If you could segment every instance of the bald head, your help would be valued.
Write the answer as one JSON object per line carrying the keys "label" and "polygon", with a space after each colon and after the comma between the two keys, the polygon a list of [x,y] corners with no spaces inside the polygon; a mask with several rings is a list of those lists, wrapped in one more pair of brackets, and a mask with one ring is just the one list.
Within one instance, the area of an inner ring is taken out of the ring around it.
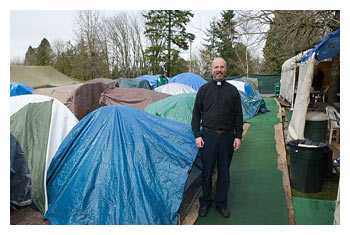
{"label": "bald head", "polygon": [[223,81],[226,75],[227,67],[226,62],[223,58],[219,57],[216,58],[215,57],[212,63],[212,69],[213,79],[216,81]]}

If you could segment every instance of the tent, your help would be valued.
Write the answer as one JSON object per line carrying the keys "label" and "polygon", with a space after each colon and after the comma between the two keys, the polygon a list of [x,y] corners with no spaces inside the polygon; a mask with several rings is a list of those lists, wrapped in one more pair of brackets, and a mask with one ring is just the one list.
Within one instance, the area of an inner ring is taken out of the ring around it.
{"label": "tent", "polygon": [[[148,81],[152,87],[153,89],[157,87],[161,77],[163,76],[159,74],[157,75],[143,75],[136,78],[137,79],[144,79]],[[166,79],[165,77],[164,79]]]}
{"label": "tent", "polygon": [[293,114],[291,121],[288,127],[287,141],[299,139],[304,139],[304,132],[306,119],[306,115],[308,106],[310,99],[310,92],[314,76],[315,68],[322,60],[328,59],[334,56],[340,52],[340,29],[328,35],[324,40],[323,40],[314,48],[306,53],[301,59],[301,63],[299,64],[298,81],[297,87],[294,107]]}
{"label": "tent", "polygon": [[27,206],[32,204],[31,191],[31,179],[28,164],[25,157],[22,149],[17,139],[10,133],[10,176],[11,174],[10,183],[10,202],[17,206]]}
{"label": "tent", "polygon": [[170,79],[169,78],[169,83],[179,83],[184,84],[192,88],[196,91],[203,85],[207,83],[208,82],[198,75],[191,73],[183,73],[179,74]]}
{"label": "tent", "polygon": [[236,79],[234,80],[227,80],[227,82],[235,86],[239,91],[244,92],[246,95],[251,96],[249,95],[253,94],[253,90],[250,84],[250,83],[242,81],[236,80]]}
{"label": "tent", "polygon": [[294,96],[296,88],[295,85],[297,65],[298,61],[302,58],[305,53],[306,52],[303,52],[289,59],[283,63],[282,68],[280,84],[280,97],[284,99],[289,102],[292,106],[293,109],[294,101]]}
{"label": "tent", "polygon": [[25,84],[20,83],[16,82],[10,82],[10,97],[19,95],[32,94],[34,89],[31,87]]}
{"label": "tent", "polygon": [[177,224],[178,220],[177,214],[183,195],[185,184],[198,150],[195,144],[195,140],[190,126],[182,123],[165,119],[134,108],[120,105],[102,107],[89,114],[76,125],[61,145],[54,158],[49,168],[47,185],[49,200],[49,208],[45,216],[51,224],[93,224],[97,225],[108,224],[135,224],[160,224],[164,225]]}
{"label": "tent", "polygon": [[116,82],[110,79],[106,80],[102,78],[97,78],[84,83],[77,84],[57,87],[36,89],[33,93],[38,94],[49,96],[57,99],[66,105],[74,114],[79,120],[94,110],[100,107],[99,102],[100,97],[103,91],[110,87],[114,87],[113,86]]}
{"label": "tent", "polygon": [[148,105],[152,103],[170,96],[170,95],[162,93],[141,88],[124,88],[112,87],[114,88],[109,88],[104,91],[101,95],[100,100],[100,106],[111,105],[115,105],[119,104],[137,108],[143,110]]}
{"label": "tent", "polygon": [[83,82],[81,80],[70,77],[60,72],[54,68],[50,66],[20,66],[10,65],[10,82],[17,82],[29,85],[35,89],[40,88],[61,86],[79,83]]}
{"label": "tent", "polygon": [[94,78],[96,79],[89,80],[85,83],[103,83],[107,85],[109,86],[107,87],[114,87],[116,83],[116,80],[107,78]]}
{"label": "tent", "polygon": [[183,94],[171,96],[158,101],[146,106],[145,111],[155,115],[187,124],[191,124],[192,114],[195,98],[197,93],[189,93],[187,94]]}
{"label": "tent", "polygon": [[125,88],[142,88],[150,90],[154,89],[153,88],[150,84],[146,79],[142,79],[126,78],[121,78],[117,79],[116,87]]}
{"label": "tent", "polygon": [[155,91],[172,95],[175,95],[188,93],[192,93],[196,92],[195,90],[188,86],[180,83],[168,83],[170,84],[163,85],[159,87],[155,88]]}
{"label": "tent", "polygon": [[[145,111],[153,114],[159,116],[169,119],[174,120],[188,124],[191,124],[193,106],[195,101],[196,93],[185,94],[175,95],[153,103],[149,105],[145,108]],[[240,96],[242,105],[243,120],[247,120],[251,118],[260,113],[266,112],[267,110],[265,102],[258,91],[254,91],[250,96],[246,95],[243,91],[239,91]]]}
{"label": "tent", "polygon": [[251,95],[247,95],[246,93],[239,90],[242,106],[242,108],[243,120],[247,120],[254,117],[255,116],[260,113],[264,113],[268,111],[264,100],[258,91],[254,91]]}
{"label": "tent", "polygon": [[259,87],[259,80],[257,78],[245,77],[246,76],[242,77],[236,80],[241,80],[241,81],[249,83],[250,85],[254,92],[255,91],[260,89],[258,89]]}
{"label": "tent", "polygon": [[[281,75],[280,74],[270,75],[250,74],[244,74],[239,76],[230,79],[234,79],[240,79],[247,82],[251,84],[251,85],[254,91],[256,86],[256,85],[260,94],[273,94],[275,93],[275,89],[274,84],[280,81],[281,77]],[[252,85],[252,83],[255,83],[255,85]],[[229,78],[225,80],[230,80]],[[256,84],[256,79],[258,83]]]}
{"label": "tent", "polygon": [[10,98],[10,132],[18,140],[28,163],[31,175],[32,187],[31,189],[33,202],[43,215],[47,209],[46,180],[46,173],[51,161],[59,146],[63,140],[72,128],[78,121],[69,109],[56,99],[44,95],[29,95],[15,96]]}

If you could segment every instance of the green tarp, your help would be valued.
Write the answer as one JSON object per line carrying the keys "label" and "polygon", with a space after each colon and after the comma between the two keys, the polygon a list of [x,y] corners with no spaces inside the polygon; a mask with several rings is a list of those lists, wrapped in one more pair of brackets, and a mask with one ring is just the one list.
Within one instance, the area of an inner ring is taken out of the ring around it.
{"label": "green tarp", "polygon": [[52,106],[53,100],[44,102],[29,104],[25,106],[10,117],[10,130],[12,135],[16,137],[21,146],[27,161],[31,175],[32,185],[32,196],[33,202],[44,215],[45,209],[45,191],[43,187],[45,171],[46,169],[46,152],[48,141],[50,127]]}
{"label": "green tarp", "polygon": [[196,93],[190,93],[186,94],[183,94],[171,96],[146,106],[145,111],[158,116],[188,124],[191,124],[192,114]]}

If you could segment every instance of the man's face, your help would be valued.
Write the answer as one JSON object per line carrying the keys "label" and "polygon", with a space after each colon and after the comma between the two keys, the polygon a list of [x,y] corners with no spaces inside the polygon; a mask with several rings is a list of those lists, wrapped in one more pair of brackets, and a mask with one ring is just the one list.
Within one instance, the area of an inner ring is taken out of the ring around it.
{"label": "man's face", "polygon": [[226,74],[226,70],[227,70],[226,66],[226,62],[222,59],[221,58],[217,58],[216,60],[215,58],[212,64],[212,69],[213,79],[216,81],[223,81]]}

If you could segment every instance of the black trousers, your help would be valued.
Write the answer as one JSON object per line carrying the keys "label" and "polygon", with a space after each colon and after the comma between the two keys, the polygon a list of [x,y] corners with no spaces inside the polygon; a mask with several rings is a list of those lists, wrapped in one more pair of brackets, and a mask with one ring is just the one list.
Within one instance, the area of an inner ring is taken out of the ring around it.
{"label": "black trousers", "polygon": [[218,174],[216,189],[215,202],[216,207],[227,208],[227,197],[230,181],[229,173],[229,169],[232,157],[234,151],[233,146],[234,139],[235,137],[233,132],[228,132],[224,134],[218,134],[204,130],[202,133],[202,137],[204,141],[204,146],[201,150],[202,164],[202,189],[203,195],[199,198],[200,206],[208,207],[213,201],[211,196],[212,192],[212,174],[217,162]]}

